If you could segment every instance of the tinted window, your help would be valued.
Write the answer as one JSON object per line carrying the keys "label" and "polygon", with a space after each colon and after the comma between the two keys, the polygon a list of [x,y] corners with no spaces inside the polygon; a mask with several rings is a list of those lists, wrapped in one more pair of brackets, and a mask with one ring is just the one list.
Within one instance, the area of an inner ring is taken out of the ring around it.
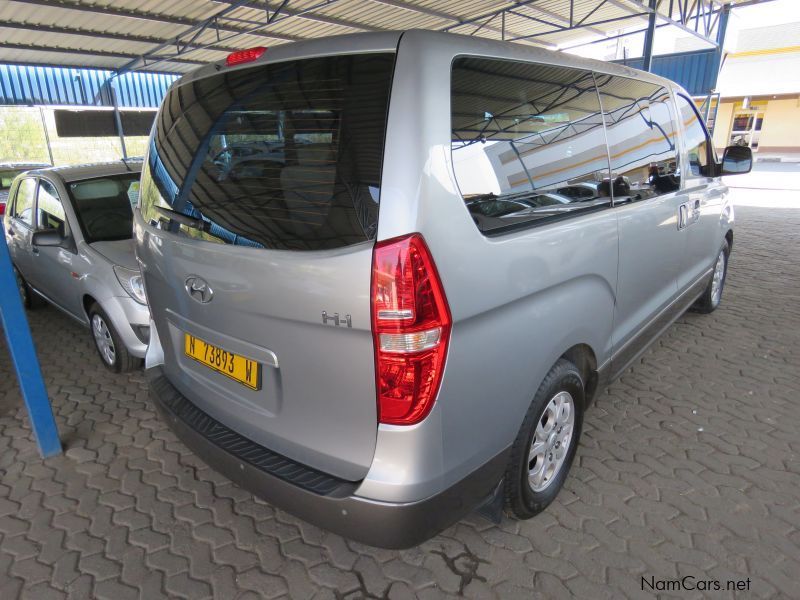
{"label": "tinted window", "polygon": [[64,210],[61,201],[53,184],[49,181],[44,179],[40,179],[37,200],[37,225],[39,229],[56,229],[66,235]]}
{"label": "tinted window", "polygon": [[713,151],[713,146],[710,142],[702,121],[693,103],[688,102],[684,97],[678,96],[677,101],[684,130],[684,135],[687,152],[689,172],[695,176],[711,175],[708,166],[717,161]]}
{"label": "tinted window", "polygon": [[[373,239],[376,232],[383,145],[394,56],[389,53],[319,58],[257,66],[245,70],[227,71],[173,88],[168,94],[159,113],[142,180],[142,213],[149,222],[211,241],[278,249],[329,249]],[[199,227],[187,228],[155,208],[159,206],[196,218]]]}
{"label": "tinted window", "polygon": [[138,200],[139,178],[138,172],[121,175],[98,178],[70,183],[68,187],[76,214],[87,243],[128,239],[132,238],[132,205]]}
{"label": "tinted window", "polygon": [[591,73],[580,70],[507,61],[475,58],[458,58],[453,62],[452,81],[452,157],[456,179],[467,206],[480,230],[488,232],[529,225],[545,220],[599,209],[610,205],[610,195],[601,193],[601,182],[608,177],[608,163],[599,102]]}
{"label": "tinted window", "polygon": [[31,227],[33,223],[33,211],[34,197],[36,189],[36,180],[32,178],[26,178],[21,181],[17,190],[16,198],[15,202],[13,215],[18,219]]}
{"label": "tinted window", "polygon": [[597,75],[597,82],[605,115],[612,175],[610,182],[604,182],[604,188],[610,188],[616,202],[644,200],[662,194],[677,191],[680,185],[674,121],[670,95],[663,87],[634,79]]}

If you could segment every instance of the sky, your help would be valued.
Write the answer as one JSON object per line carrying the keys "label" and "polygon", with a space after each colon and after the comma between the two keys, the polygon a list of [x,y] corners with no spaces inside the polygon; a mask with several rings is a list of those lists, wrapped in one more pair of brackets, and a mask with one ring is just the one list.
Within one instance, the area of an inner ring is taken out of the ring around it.
{"label": "sky", "polygon": [[[768,2],[740,8],[734,8],[728,27],[726,38],[726,49],[730,49],[736,42],[738,32],[742,29],[775,25],[783,23],[800,22],[800,0],[773,0]],[[626,47],[629,57],[642,56],[644,34],[640,33],[625,37],[618,41],[603,42],[573,48],[567,51],[583,56],[604,60],[622,58],[622,49]],[[654,43],[654,54],[662,54],[700,49],[709,46],[674,27],[662,27],[657,30]],[[571,41],[570,45],[586,41],[596,40],[597,35]],[[643,20],[631,29],[642,29],[645,25]]]}

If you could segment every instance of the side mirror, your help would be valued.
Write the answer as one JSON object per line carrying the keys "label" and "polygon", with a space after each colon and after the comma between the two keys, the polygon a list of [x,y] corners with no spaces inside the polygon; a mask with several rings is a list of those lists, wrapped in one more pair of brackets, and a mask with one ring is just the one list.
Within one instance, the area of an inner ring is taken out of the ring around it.
{"label": "side mirror", "polygon": [[745,174],[751,171],[753,159],[751,149],[746,146],[733,145],[726,148],[723,155],[720,174],[725,175]]}
{"label": "side mirror", "polygon": [[58,229],[50,229],[48,230],[38,231],[34,232],[31,239],[31,244],[34,246],[51,247],[59,247],[64,246],[66,239]]}

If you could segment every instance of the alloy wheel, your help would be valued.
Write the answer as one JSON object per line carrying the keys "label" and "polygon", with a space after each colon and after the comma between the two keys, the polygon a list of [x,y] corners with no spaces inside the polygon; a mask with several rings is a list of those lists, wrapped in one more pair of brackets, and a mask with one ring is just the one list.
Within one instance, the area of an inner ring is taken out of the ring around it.
{"label": "alloy wheel", "polygon": [[102,357],[108,365],[114,365],[116,358],[115,345],[109,329],[104,320],[99,314],[92,315],[92,330],[96,345]]}
{"label": "alloy wheel", "polygon": [[566,460],[572,438],[575,421],[575,405],[573,397],[569,392],[561,391],[552,398],[547,405],[536,427],[530,448],[528,461],[529,473],[528,478],[531,489],[535,492],[540,492],[544,490],[556,479]]}
{"label": "alloy wheel", "polygon": [[725,253],[723,249],[720,253],[716,262],[712,280],[711,293],[711,301],[713,306],[717,306],[720,301],[725,273],[726,259]]}

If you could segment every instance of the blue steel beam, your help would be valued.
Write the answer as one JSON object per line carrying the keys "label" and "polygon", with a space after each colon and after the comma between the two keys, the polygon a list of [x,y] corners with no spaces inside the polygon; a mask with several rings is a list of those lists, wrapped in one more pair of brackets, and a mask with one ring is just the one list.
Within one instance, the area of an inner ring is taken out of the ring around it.
{"label": "blue steel beam", "polygon": [[62,449],[56,425],[25,313],[17,287],[4,234],[0,238],[0,318],[28,413],[31,426],[41,455],[45,458],[61,453]]}

